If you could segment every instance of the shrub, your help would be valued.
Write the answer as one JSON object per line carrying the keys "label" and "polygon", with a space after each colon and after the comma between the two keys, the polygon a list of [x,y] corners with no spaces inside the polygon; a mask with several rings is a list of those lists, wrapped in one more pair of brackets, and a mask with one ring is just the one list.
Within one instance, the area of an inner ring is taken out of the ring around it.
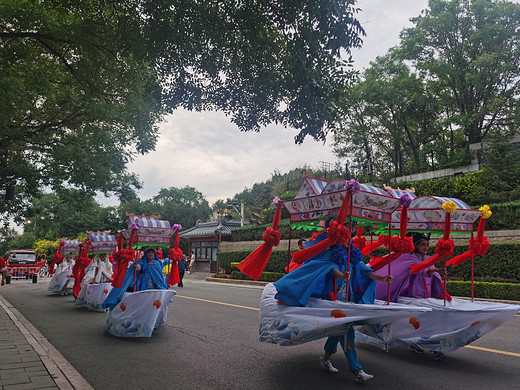
{"label": "shrub", "polygon": [[[269,272],[263,272],[259,279],[259,281],[270,282],[274,282],[285,276],[285,273]],[[231,275],[233,279],[242,280],[253,280],[247,276],[239,271],[233,271]]]}
{"label": "shrub", "polygon": [[[238,263],[245,259],[253,250],[239,250],[237,251],[223,251],[219,252],[219,268],[227,274],[229,274],[237,268],[231,263]],[[265,272],[273,272],[284,273],[284,269],[288,263],[288,259],[287,250],[278,250],[274,249],[265,269]]]}
{"label": "shrub", "polygon": [[[269,224],[259,225],[247,225],[241,228],[233,229],[231,237],[231,241],[235,242],[248,241],[262,240],[262,236],[267,228],[272,226],[271,222]],[[289,229],[290,223],[289,219],[284,219],[280,221],[279,230],[281,234],[281,239],[289,239]],[[302,229],[300,230],[291,230],[291,239],[309,238],[313,234]]]}
{"label": "shrub", "polygon": [[[474,296],[480,298],[490,299],[509,300],[520,301],[520,284],[505,283],[474,282]],[[447,289],[451,296],[471,297],[471,282],[459,281],[447,281]]]}

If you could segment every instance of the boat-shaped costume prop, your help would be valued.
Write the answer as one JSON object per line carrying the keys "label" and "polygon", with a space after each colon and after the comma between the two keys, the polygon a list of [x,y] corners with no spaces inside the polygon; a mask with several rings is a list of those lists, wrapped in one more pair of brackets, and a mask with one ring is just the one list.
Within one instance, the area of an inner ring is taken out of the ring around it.
{"label": "boat-shaped costume prop", "polygon": [[[407,345],[418,351],[430,351],[435,353],[437,358],[442,358],[446,352],[451,352],[475,341],[510,319],[520,310],[520,306],[493,302],[478,302],[451,297],[446,290],[446,265],[455,266],[463,262],[474,258],[476,254],[483,255],[489,247],[489,243],[483,235],[485,220],[490,216],[489,207],[485,206],[479,210],[472,210],[460,199],[429,196],[416,197],[411,203],[408,212],[408,228],[414,231],[416,245],[422,240],[428,240],[430,233],[442,234],[441,239],[437,242],[435,255],[431,256],[422,256],[415,252],[404,254],[398,257],[391,263],[394,280],[388,292],[378,285],[376,298],[390,300],[390,306],[394,304],[423,307],[431,309],[407,321],[402,319],[386,325],[374,325],[357,327],[357,340],[386,349],[400,345]],[[470,251],[446,261],[452,254],[454,245],[449,232],[462,233],[472,232],[473,224],[480,216],[477,238],[470,241]],[[379,258],[372,258],[371,263],[382,275],[389,271]],[[390,228],[396,228],[400,210],[394,216]],[[436,270],[443,270],[444,280],[439,274]],[[437,264],[443,264],[441,268],[435,268]]]}
{"label": "boat-shaped costume prop", "polygon": [[[260,315],[260,340],[286,345],[294,345],[343,331],[348,328],[331,317],[337,305],[341,305],[340,321],[355,324],[357,340],[387,349],[393,345],[405,344],[429,351],[440,351],[449,352],[474,341],[514,316],[520,310],[520,306],[497,303],[452,299],[446,291],[446,280],[437,276],[433,285],[426,285],[429,296],[417,298],[411,297],[399,297],[396,302],[394,291],[385,284],[378,284],[379,293],[374,305],[363,306],[339,301],[328,301],[310,296],[302,301],[287,299],[288,303],[281,305],[276,284],[267,285],[262,296]],[[450,232],[471,233],[476,219],[482,215],[476,239],[471,239],[468,252],[445,262],[450,267],[486,252],[489,244],[483,233],[484,210],[472,210],[463,202],[457,199],[427,196],[419,197],[407,191],[387,191],[370,186],[360,185],[359,195],[353,197],[347,213],[351,221],[357,222],[357,236],[353,241],[365,256],[382,245],[389,249],[388,255],[372,259],[368,266],[372,266],[382,275],[391,274],[397,277],[391,287],[402,285],[398,279],[400,273],[399,258],[409,256],[412,238],[406,236],[407,229],[416,232],[433,232],[443,235],[436,247],[436,255],[410,268],[411,275],[418,275],[438,263],[449,259],[453,251],[453,243],[449,236]],[[342,180],[334,180],[325,185],[321,179],[318,184],[307,178],[295,199],[283,201],[283,205],[291,214],[291,228],[316,228],[323,225],[323,219],[341,216],[339,208],[346,196],[346,190],[341,188]],[[410,313],[417,309],[416,315],[382,319],[379,323],[375,315],[362,316],[368,311],[393,309],[401,309]],[[311,256],[302,255],[301,251],[291,258],[292,269],[309,264],[303,271],[313,276]],[[370,227],[375,226],[380,235],[377,241],[362,239],[360,226]],[[282,278],[295,278],[292,283],[299,289],[299,280],[304,280],[303,275],[294,274],[297,270]],[[385,302],[382,306],[378,307],[378,302]]]}
{"label": "boat-shaped costume prop", "polygon": [[[130,264],[124,273],[124,278],[119,285],[114,277],[113,287],[102,305],[104,309],[109,309],[106,321],[106,329],[113,335],[120,337],[150,337],[155,329],[161,328],[166,319],[169,303],[176,292],[173,290],[169,290],[162,271],[163,263],[159,258],[155,249],[151,246],[144,248],[144,253],[135,261]],[[143,216],[129,215],[129,229],[122,235],[129,237],[129,249],[139,253],[139,248],[145,245],[155,245],[163,247],[169,247],[172,235],[177,231],[171,227],[168,221],[161,220],[153,216]],[[119,268],[119,272],[123,275],[123,269]]]}
{"label": "boat-shaped costume prop", "polygon": [[[390,307],[382,302],[372,304],[375,292],[374,280],[363,279],[362,274],[370,274],[373,270],[365,269],[361,257],[361,253],[349,246],[347,251],[340,244],[350,241],[350,230],[344,225],[347,216],[352,216],[355,207],[358,214],[374,211],[370,216],[378,216],[390,221],[391,212],[399,205],[398,201],[386,195],[361,190],[357,182],[341,183],[334,181],[327,192],[315,198],[305,197],[295,200],[282,202],[291,214],[291,221],[305,221],[317,217],[337,217],[325,225],[326,231],[317,236],[315,240],[306,243],[306,249],[295,253],[291,262],[299,266],[277,282],[266,286],[262,295],[260,306],[260,341],[288,346],[299,344],[330,336],[342,336],[351,333],[353,324],[386,323],[402,318],[407,318],[429,309],[422,308]],[[335,276],[335,271],[342,273],[352,270],[352,278],[346,283],[340,284]],[[277,227],[276,217],[273,221],[273,230]],[[372,203],[376,206],[376,210],[369,210]],[[260,258],[261,264],[266,259]],[[243,261],[251,261],[251,257]]]}

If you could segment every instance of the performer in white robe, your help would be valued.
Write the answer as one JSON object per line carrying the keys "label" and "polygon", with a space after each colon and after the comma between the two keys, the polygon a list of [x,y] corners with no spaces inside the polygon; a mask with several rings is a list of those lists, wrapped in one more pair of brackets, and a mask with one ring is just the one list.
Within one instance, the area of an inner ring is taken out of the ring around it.
{"label": "performer in white robe", "polygon": [[49,291],[63,295],[68,295],[71,293],[72,289],[74,283],[71,283],[72,279],[72,270],[75,263],[73,259],[72,254],[67,254],[64,260],[59,264],[57,264],[54,274],[49,284],[48,291]]}
{"label": "performer in white robe", "polygon": [[104,310],[101,306],[107,295],[112,288],[111,283],[112,273],[112,265],[108,259],[108,256],[104,253],[96,254],[92,262],[87,269],[85,276],[82,281],[82,288],[76,300],[76,305],[88,307],[91,310],[103,312]]}

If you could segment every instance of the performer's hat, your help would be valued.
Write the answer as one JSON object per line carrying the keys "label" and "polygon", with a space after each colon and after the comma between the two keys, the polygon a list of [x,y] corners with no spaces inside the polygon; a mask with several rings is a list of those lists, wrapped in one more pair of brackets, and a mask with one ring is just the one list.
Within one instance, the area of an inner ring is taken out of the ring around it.
{"label": "performer's hat", "polygon": [[153,247],[147,247],[144,249],[144,253],[146,253],[150,251],[154,251],[152,252],[157,253],[157,250]]}
{"label": "performer's hat", "polygon": [[414,245],[416,245],[420,243],[421,241],[425,240],[429,241],[430,239],[431,234],[429,233],[412,233],[412,236]]}

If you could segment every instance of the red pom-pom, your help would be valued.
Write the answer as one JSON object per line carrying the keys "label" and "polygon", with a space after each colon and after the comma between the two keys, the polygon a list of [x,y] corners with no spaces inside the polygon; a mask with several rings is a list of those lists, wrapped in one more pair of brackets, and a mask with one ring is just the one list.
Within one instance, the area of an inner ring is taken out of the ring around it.
{"label": "red pom-pom", "polygon": [[391,240],[391,251],[394,252],[398,252],[402,254],[409,253],[413,252],[414,248],[413,239],[410,237],[406,237],[402,238],[399,236],[393,236]]}
{"label": "red pom-pom", "polygon": [[357,236],[353,238],[354,247],[360,250],[362,250],[365,248],[366,244],[366,238],[364,237],[357,237]]}
{"label": "red pom-pom", "polygon": [[350,232],[346,226],[338,223],[337,221],[331,221],[327,230],[327,235],[329,239],[335,243],[343,243],[349,240],[351,236]]}
{"label": "red pom-pom", "polygon": [[454,248],[454,244],[453,240],[449,239],[445,239],[443,238],[438,241],[438,242],[436,246],[436,253],[442,258],[446,257],[450,257],[452,255]]}
{"label": "red pom-pom", "polygon": [[281,233],[271,227],[268,227],[262,237],[263,241],[268,245],[272,247],[277,246],[278,246],[281,238]]}
{"label": "red pom-pom", "polygon": [[388,235],[385,235],[379,234],[378,239],[379,243],[384,246],[387,247],[389,246],[390,239]]}
{"label": "red pom-pom", "polygon": [[178,261],[177,262],[181,260],[183,256],[183,253],[181,249],[179,248],[170,248],[169,253],[169,258],[174,261]]}
{"label": "red pom-pom", "polygon": [[484,236],[483,235],[482,240],[475,239],[471,239],[469,245],[472,250],[474,255],[485,255],[489,249],[490,248],[490,244],[488,239]]}

